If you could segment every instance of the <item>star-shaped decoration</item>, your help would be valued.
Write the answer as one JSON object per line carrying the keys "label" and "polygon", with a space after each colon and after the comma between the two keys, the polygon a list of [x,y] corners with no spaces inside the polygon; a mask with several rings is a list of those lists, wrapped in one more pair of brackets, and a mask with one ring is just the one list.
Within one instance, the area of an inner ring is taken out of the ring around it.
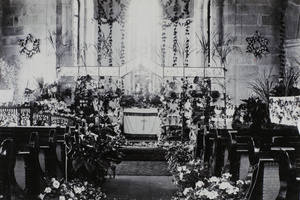
{"label": "star-shaped decoration", "polygon": [[261,58],[262,55],[266,55],[269,51],[267,47],[268,41],[268,39],[264,38],[257,30],[254,36],[250,38],[246,38],[246,40],[248,43],[247,49],[246,52],[249,53],[253,53],[255,57]]}

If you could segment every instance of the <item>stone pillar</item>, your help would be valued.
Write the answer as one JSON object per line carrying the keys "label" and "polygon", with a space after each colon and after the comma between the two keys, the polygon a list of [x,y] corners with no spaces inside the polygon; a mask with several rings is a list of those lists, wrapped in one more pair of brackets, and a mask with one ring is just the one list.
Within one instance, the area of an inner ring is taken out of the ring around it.
{"label": "stone pillar", "polygon": [[61,64],[64,66],[68,66],[72,65],[73,61],[73,55],[72,48],[74,47],[72,44],[74,43],[70,41],[73,41],[73,20],[74,20],[73,16],[72,1],[70,0],[61,0],[61,24],[62,36],[65,35],[62,39],[62,43],[67,45],[72,45],[72,47],[71,47],[68,51],[66,47],[64,47],[66,51]]}
{"label": "stone pillar", "polygon": [[85,6],[84,11],[85,9],[84,28],[84,45],[87,47],[86,52],[86,65],[89,66],[97,66],[97,50],[95,47],[96,43],[97,45],[98,30],[97,26],[98,22],[94,19],[95,13],[94,15],[95,10],[94,7],[98,6],[96,5],[95,5],[93,1],[85,1]]}
{"label": "stone pillar", "polygon": [[215,40],[221,40],[223,36],[223,16],[224,0],[211,0],[211,14],[212,18],[211,22],[212,32],[216,34]]}
{"label": "stone pillar", "polygon": [[[204,43],[208,42],[208,36],[209,38],[208,29],[208,13],[209,15],[208,8],[209,0],[206,0],[202,1],[195,1],[194,4],[194,21],[195,31],[198,36],[195,35],[195,40],[199,45],[198,49],[202,52],[197,56],[199,58],[198,59],[196,63],[199,67],[207,67],[208,64],[206,55],[204,53],[203,45],[199,44],[204,42]],[[205,76],[205,71],[203,75]]]}

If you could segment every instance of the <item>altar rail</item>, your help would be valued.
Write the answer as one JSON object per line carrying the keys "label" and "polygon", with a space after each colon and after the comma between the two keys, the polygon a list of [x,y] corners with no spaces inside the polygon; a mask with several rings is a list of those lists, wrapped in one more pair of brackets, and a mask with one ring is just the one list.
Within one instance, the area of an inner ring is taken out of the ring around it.
{"label": "altar rail", "polygon": [[74,118],[65,116],[57,115],[49,113],[41,113],[36,110],[31,106],[0,106],[0,126],[14,125],[17,126],[50,126],[71,126],[75,124],[75,120]]}

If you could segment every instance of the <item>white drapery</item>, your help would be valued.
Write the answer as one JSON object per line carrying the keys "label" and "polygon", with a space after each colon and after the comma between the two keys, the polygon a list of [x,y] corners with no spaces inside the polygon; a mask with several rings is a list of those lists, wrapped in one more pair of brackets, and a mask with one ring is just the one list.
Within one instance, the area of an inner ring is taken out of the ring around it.
{"label": "white drapery", "polygon": [[160,126],[160,120],[158,116],[158,110],[156,109],[124,109],[124,133],[127,134],[157,134],[159,130]]}

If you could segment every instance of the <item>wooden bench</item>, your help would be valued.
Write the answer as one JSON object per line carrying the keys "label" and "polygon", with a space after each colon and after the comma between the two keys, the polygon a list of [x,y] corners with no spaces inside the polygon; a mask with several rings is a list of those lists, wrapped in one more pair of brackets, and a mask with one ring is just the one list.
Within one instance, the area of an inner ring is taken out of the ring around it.
{"label": "wooden bench", "polygon": [[[15,157],[15,163],[17,163],[17,166],[14,170],[18,176],[12,179],[11,184],[12,182],[13,187],[22,188],[23,191],[26,192],[25,196],[29,196],[33,198],[37,194],[42,191],[39,190],[47,185],[46,184],[45,179],[49,177],[54,177],[58,178],[64,176],[64,139],[58,146],[57,139],[57,134],[56,129],[41,129],[43,130],[42,134],[35,132],[28,134],[28,130],[37,130],[34,128],[21,128],[21,130],[25,130],[23,133],[18,129],[13,128],[7,129],[11,127],[5,127],[5,130],[7,130],[6,134],[1,134],[1,141],[5,137],[3,142],[5,145],[8,141],[12,141],[14,145]],[[45,131],[49,131],[47,135]],[[16,193],[22,193],[21,191]],[[3,129],[0,130],[3,132]]]}
{"label": "wooden bench", "polygon": [[297,166],[294,162],[299,159],[296,150],[297,147],[291,142],[292,145],[288,146],[285,142],[284,146],[280,146],[279,144],[272,144],[261,149],[257,148],[255,155],[252,159],[251,157],[252,162],[257,162],[256,166],[253,173],[252,183],[248,195],[248,199],[259,199],[263,200],[272,199],[285,199],[294,200],[299,199],[299,183],[298,178],[299,176]]}

